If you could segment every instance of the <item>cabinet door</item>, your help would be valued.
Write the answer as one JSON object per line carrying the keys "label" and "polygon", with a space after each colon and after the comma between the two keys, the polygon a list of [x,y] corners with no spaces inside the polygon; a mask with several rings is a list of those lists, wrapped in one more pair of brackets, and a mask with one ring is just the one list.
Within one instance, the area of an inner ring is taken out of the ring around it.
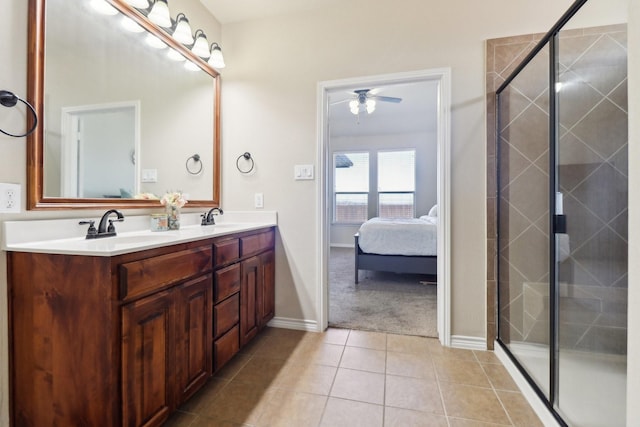
{"label": "cabinet door", "polygon": [[242,347],[257,334],[260,324],[260,318],[258,312],[258,302],[261,297],[262,292],[261,265],[259,257],[255,256],[241,262],[241,291],[240,322],[240,342]]}
{"label": "cabinet door", "polygon": [[177,352],[176,371],[178,399],[178,405],[186,400],[205,384],[212,371],[211,323],[212,291],[213,284],[211,273],[199,278],[186,282],[178,288],[177,311],[178,317],[176,338]]}
{"label": "cabinet door", "polygon": [[267,322],[274,317],[275,309],[275,254],[273,250],[271,250],[260,255],[262,282],[262,287],[261,298],[259,301],[259,305],[260,327],[266,326]]}
{"label": "cabinet door", "polygon": [[172,351],[174,316],[173,296],[171,291],[164,291],[123,306],[122,311],[122,382],[123,426],[157,426],[162,424],[168,417],[172,409],[172,394],[173,387],[171,373],[173,369]]}

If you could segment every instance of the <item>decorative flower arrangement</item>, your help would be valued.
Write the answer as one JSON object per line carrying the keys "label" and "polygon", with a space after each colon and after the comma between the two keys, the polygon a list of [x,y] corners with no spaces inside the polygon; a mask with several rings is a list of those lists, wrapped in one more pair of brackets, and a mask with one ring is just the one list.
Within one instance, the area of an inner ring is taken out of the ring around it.
{"label": "decorative flower arrangement", "polygon": [[152,193],[148,192],[143,192],[145,193],[139,193],[134,196],[135,199],[148,200],[157,200],[160,198],[159,197]]}
{"label": "decorative flower arrangement", "polygon": [[167,192],[160,200],[161,204],[168,207],[177,208],[182,208],[187,202],[183,195],[181,191],[175,192]]}

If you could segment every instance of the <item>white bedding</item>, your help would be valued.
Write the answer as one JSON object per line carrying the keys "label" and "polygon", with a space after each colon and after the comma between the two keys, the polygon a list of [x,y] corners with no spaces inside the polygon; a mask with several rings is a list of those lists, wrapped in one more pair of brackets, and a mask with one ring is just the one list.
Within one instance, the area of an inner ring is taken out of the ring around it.
{"label": "white bedding", "polygon": [[424,216],[420,218],[394,219],[380,218],[376,217],[369,220],[362,225],[359,230],[359,245],[363,252],[369,253],[387,255],[426,256],[437,256],[437,217]]}

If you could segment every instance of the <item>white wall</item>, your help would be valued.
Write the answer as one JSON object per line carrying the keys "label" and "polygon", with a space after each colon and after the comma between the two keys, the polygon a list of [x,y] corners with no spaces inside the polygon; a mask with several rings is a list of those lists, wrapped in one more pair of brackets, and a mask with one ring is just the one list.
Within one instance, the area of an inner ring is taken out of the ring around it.
{"label": "white wall", "polygon": [[[455,335],[485,337],[485,279],[486,275],[485,196],[486,168],[484,73],[484,39],[546,31],[569,6],[571,1],[512,2],[503,0],[430,2],[419,0],[351,0],[317,11],[226,25],[223,29],[223,44],[228,65],[223,74],[223,206],[235,209],[253,209],[253,192],[264,192],[265,209],[276,209],[279,214],[279,227],[284,253],[280,253],[277,262],[277,316],[315,320],[319,248],[315,232],[318,219],[318,199],[315,182],[297,182],[293,180],[293,165],[299,163],[320,164],[317,155],[316,88],[318,82],[362,76],[445,67],[452,67],[452,330]],[[245,177],[234,171],[234,159],[244,151],[252,152],[259,167],[254,176]]]}

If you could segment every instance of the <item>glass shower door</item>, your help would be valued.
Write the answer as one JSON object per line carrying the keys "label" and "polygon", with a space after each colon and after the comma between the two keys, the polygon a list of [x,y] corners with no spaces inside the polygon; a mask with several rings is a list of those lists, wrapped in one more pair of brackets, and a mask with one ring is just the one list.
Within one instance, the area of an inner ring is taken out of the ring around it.
{"label": "glass shower door", "polygon": [[558,285],[558,351],[559,379],[556,409],[569,425],[614,427],[625,426],[627,306],[627,203],[628,176],[627,171],[627,74],[626,25],[609,25],[578,30],[560,31],[558,38],[559,82],[556,86],[559,124],[559,134],[557,168],[558,190],[567,224],[566,233],[556,234]]}
{"label": "glass shower door", "polygon": [[549,319],[550,296],[549,287],[550,267],[549,240],[550,236],[549,195],[550,184],[549,163],[549,45],[539,52],[499,95],[498,152],[499,172],[498,258],[499,327],[498,334],[501,341],[548,397],[550,390],[550,350]]}

